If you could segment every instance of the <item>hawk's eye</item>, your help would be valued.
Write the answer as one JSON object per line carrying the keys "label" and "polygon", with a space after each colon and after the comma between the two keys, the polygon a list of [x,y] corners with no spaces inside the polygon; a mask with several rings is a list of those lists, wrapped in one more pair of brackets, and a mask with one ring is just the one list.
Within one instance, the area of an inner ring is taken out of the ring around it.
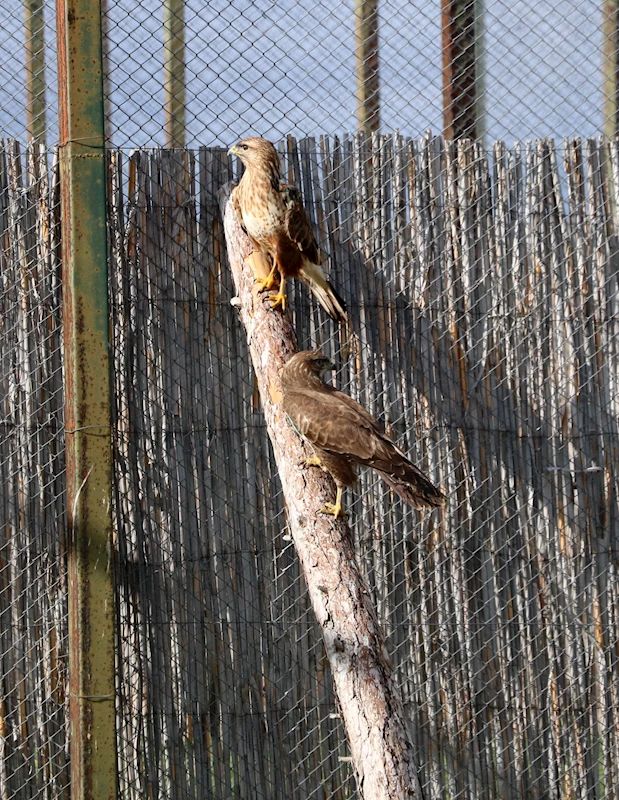
{"label": "hawk's eye", "polygon": [[248,150],[249,148],[247,144],[242,144],[241,147],[244,150]]}

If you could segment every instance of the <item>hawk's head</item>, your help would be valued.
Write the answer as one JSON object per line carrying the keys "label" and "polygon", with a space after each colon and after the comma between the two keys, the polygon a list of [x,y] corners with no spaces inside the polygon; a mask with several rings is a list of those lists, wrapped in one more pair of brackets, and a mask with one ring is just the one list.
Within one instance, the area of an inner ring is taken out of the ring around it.
{"label": "hawk's head", "polygon": [[336,365],[319,349],[314,351],[302,351],[295,354],[290,358],[282,369],[281,374],[282,385],[284,389],[302,388],[302,386],[323,384],[322,377],[325,372],[332,371]]}
{"label": "hawk's head", "polygon": [[240,158],[246,168],[254,170],[265,170],[279,178],[280,172],[280,163],[279,156],[275,148],[271,142],[263,138],[257,137],[251,137],[242,140],[228,150],[229,154],[235,155]]}

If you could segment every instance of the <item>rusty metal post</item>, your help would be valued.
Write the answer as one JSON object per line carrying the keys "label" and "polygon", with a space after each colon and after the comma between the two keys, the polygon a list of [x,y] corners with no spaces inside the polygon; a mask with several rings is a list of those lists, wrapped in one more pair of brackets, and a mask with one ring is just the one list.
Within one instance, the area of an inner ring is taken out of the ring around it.
{"label": "rusty metal post", "polygon": [[45,75],[44,40],[44,5],[43,0],[25,0],[25,45],[27,130],[30,137],[44,143],[46,132]]}
{"label": "rusty metal post", "polygon": [[357,109],[358,129],[369,134],[379,130],[380,124],[379,60],[378,13],[378,0],[355,0],[356,75],[357,79]]}
{"label": "rusty metal post", "polygon": [[64,328],[68,506],[69,628],[71,791],[72,800],[117,800],[114,682],[114,605],[111,539],[111,479],[109,325],[107,286],[104,135],[101,21],[101,0],[57,0],[61,169]]}
{"label": "rusty metal post", "polygon": [[443,103],[443,125],[445,139],[476,138],[480,135],[478,125],[477,20],[478,4],[477,0],[441,0],[442,20]]}
{"label": "rusty metal post", "polygon": [[185,0],[164,0],[164,88],[166,147],[171,148],[184,148],[186,140],[185,95]]}

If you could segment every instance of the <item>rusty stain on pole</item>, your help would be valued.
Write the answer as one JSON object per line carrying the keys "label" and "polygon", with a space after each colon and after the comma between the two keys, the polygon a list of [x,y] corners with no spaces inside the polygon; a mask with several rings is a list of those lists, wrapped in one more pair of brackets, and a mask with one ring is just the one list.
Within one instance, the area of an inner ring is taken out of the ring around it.
{"label": "rusty stain on pole", "polygon": [[358,129],[369,134],[379,130],[380,124],[379,58],[378,11],[378,0],[355,0],[356,73],[357,77],[357,107]]}
{"label": "rusty stain on pole", "polygon": [[164,0],[164,79],[166,148],[181,148],[185,146],[185,130],[186,126],[185,109],[185,0]]}
{"label": "rusty stain on pole", "polygon": [[479,137],[477,100],[478,86],[477,63],[477,0],[441,0],[442,18],[443,103],[443,132],[446,139],[475,138]]}
{"label": "rusty stain on pole", "polygon": [[104,131],[102,77],[101,0],[57,0],[60,126],[65,366],[65,415],[67,452],[68,522],[71,793],[72,800],[117,800],[114,684],[114,604],[111,539],[111,481],[109,323],[107,288]]}
{"label": "rusty stain on pole", "polygon": [[25,0],[24,8],[25,12],[25,31],[26,95],[27,129],[29,136],[41,142],[45,142],[46,130],[45,81],[44,12],[43,0]]}

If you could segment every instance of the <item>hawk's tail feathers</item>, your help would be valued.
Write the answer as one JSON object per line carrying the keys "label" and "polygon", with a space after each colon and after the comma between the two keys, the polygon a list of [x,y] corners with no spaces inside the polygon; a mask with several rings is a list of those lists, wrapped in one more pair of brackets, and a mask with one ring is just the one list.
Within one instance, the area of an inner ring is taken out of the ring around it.
{"label": "hawk's tail feathers", "polygon": [[321,267],[308,261],[305,261],[299,275],[307,284],[312,292],[328,315],[335,321],[345,324],[348,320],[346,312],[345,303],[327,279]]}
{"label": "hawk's tail feathers", "polygon": [[376,470],[389,487],[406,502],[417,509],[443,507],[446,502],[446,497],[425,475],[411,464],[404,478],[394,476],[381,471]]}

